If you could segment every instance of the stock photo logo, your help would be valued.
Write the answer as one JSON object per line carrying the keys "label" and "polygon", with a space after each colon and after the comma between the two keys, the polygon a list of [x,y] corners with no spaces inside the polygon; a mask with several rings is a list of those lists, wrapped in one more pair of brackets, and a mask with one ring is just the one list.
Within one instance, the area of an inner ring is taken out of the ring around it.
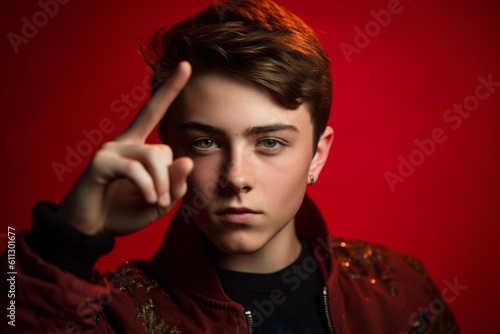
{"label": "stock photo logo", "polygon": [[[352,42],[341,42],[339,45],[341,52],[349,65],[352,61],[354,55],[359,55],[363,49],[367,48],[375,38],[377,38],[382,32],[385,29],[389,26],[395,16],[401,14],[405,8],[400,0],[389,0],[387,3],[386,8],[377,11],[372,9],[370,12],[371,20],[364,24],[362,28],[356,25],[353,29],[355,33]],[[407,2],[411,2],[413,0],[407,0]]]}
{"label": "stock photo logo", "polygon": [[428,158],[434,154],[439,146],[447,141],[452,130],[455,131],[461,128],[465,120],[470,118],[479,108],[481,103],[489,99],[500,85],[500,81],[494,81],[492,72],[486,76],[481,75],[476,78],[480,82],[476,87],[473,94],[466,96],[461,103],[454,103],[452,107],[445,110],[442,115],[443,122],[450,128],[442,127],[435,127],[428,138],[414,140],[415,147],[407,156],[399,155],[397,159],[399,163],[395,171],[385,170],[384,177],[389,188],[393,194],[396,190],[397,183],[404,183],[409,177],[413,175],[417,168],[423,165]]}

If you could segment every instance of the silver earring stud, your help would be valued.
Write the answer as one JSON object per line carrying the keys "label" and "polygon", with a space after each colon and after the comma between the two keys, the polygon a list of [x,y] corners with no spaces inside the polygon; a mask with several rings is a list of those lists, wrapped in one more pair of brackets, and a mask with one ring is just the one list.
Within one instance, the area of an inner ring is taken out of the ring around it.
{"label": "silver earring stud", "polygon": [[313,185],[315,183],[315,179],[313,175],[310,174],[309,176],[309,180],[308,184],[311,185]]}

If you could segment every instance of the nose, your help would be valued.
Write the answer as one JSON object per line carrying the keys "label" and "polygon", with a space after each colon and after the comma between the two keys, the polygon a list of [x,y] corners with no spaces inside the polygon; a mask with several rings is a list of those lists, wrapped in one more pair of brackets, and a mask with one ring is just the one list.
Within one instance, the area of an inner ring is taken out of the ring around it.
{"label": "nose", "polygon": [[221,182],[222,189],[233,190],[231,191],[238,194],[242,193],[246,193],[252,190],[255,186],[255,182],[253,170],[252,165],[249,158],[245,156],[243,152],[237,154],[233,154],[228,161],[225,168]]}

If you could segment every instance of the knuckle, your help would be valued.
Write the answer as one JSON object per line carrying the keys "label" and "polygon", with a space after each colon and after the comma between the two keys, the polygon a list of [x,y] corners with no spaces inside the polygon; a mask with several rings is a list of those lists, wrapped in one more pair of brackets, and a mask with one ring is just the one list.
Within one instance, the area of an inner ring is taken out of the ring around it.
{"label": "knuckle", "polygon": [[165,159],[164,162],[166,166],[171,165],[171,164],[173,160],[173,153],[172,149],[168,146],[164,146],[162,149],[164,150],[164,155]]}
{"label": "knuckle", "polygon": [[104,143],[101,147],[99,151],[110,151],[114,149],[118,143],[111,141],[108,142]]}
{"label": "knuckle", "polygon": [[94,155],[90,163],[91,168],[95,168],[105,163],[108,159],[109,154],[107,151],[103,150],[98,150]]}
{"label": "knuckle", "polygon": [[170,146],[166,145],[160,145],[161,150],[162,150],[164,155],[169,159],[171,159],[173,156],[173,152]]}
{"label": "knuckle", "polygon": [[159,161],[164,162],[168,161],[171,157],[172,152],[170,148],[168,146],[162,145],[155,145],[150,147],[149,148],[147,154],[147,158],[152,161]]}
{"label": "knuckle", "polygon": [[126,162],[124,168],[126,173],[129,174],[133,174],[140,173],[142,169],[142,164],[137,161],[134,160]]}
{"label": "knuckle", "polygon": [[148,146],[144,152],[145,158],[148,161],[154,161],[158,158],[159,154],[159,151],[153,146]]}

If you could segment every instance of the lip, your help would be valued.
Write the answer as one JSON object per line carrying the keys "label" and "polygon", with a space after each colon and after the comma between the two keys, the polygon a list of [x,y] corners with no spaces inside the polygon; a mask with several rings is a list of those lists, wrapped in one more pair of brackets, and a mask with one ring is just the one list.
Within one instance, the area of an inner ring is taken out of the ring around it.
{"label": "lip", "polygon": [[260,214],[260,212],[248,208],[242,207],[232,207],[216,211],[216,215],[224,221],[235,224],[244,224],[251,223],[254,219],[254,218]]}

